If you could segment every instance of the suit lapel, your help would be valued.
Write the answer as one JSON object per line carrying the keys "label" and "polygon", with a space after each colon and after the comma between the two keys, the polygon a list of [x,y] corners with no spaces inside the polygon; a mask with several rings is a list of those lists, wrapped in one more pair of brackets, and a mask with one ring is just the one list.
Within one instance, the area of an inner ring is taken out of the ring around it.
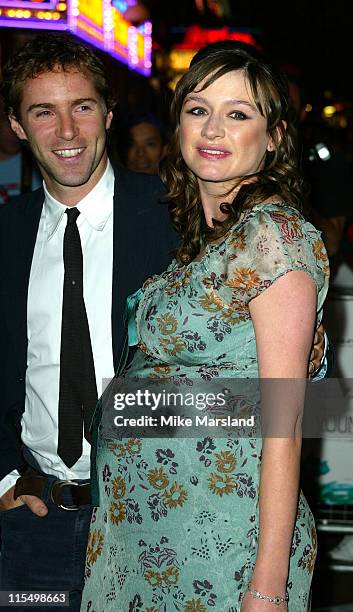
{"label": "suit lapel", "polygon": [[[21,203],[16,211],[13,225],[13,229],[16,234],[16,241],[9,239],[9,245],[15,252],[9,254],[9,261],[13,258],[14,265],[12,274],[10,273],[6,298],[7,302],[7,315],[10,329],[12,333],[16,356],[21,376],[25,372],[27,360],[27,301],[29,280],[34,248],[45,194],[41,190],[28,195]],[[13,230],[9,224],[9,233]],[[16,324],[12,325],[15,320]]]}

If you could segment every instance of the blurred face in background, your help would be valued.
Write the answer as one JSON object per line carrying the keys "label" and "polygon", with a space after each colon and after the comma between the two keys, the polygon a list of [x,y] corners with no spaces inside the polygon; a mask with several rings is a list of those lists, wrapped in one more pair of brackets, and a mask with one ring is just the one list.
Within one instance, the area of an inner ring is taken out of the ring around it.
{"label": "blurred face in background", "polygon": [[5,161],[3,160],[9,159],[19,153],[21,147],[21,143],[11,128],[8,118],[4,112],[0,107],[0,161]]}
{"label": "blurred face in background", "polygon": [[153,174],[157,174],[159,169],[159,163],[165,153],[165,149],[159,129],[151,123],[147,122],[143,122],[131,127],[129,133],[129,140],[127,156],[127,167],[132,171]]}

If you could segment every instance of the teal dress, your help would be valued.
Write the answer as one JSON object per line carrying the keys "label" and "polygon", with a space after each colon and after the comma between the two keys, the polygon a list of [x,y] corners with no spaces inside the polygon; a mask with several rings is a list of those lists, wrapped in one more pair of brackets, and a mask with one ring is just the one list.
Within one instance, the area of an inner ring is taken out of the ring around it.
{"label": "teal dress", "polygon": [[[102,438],[98,428],[95,472],[99,488],[99,506],[94,511],[87,550],[86,579],[81,611],[87,612],[239,612],[243,594],[251,578],[256,559],[259,525],[259,487],[261,456],[261,438],[236,437],[228,433],[223,437],[213,436],[210,428],[198,438]],[[203,259],[182,267],[175,262],[160,276],[148,279],[141,290],[137,309],[130,319],[130,337],[138,342],[138,350],[124,375],[136,379],[173,380],[173,384],[182,386],[228,378],[257,378],[258,369],[254,330],[249,311],[249,302],[281,276],[292,270],[305,270],[313,279],[317,288],[317,318],[319,322],[328,284],[328,262],[320,234],[292,208],[282,203],[256,206],[243,214],[221,242],[207,246]],[[288,584],[290,612],[307,611],[313,569],[316,556],[316,535],[313,517],[305,499],[301,493],[292,543]]]}

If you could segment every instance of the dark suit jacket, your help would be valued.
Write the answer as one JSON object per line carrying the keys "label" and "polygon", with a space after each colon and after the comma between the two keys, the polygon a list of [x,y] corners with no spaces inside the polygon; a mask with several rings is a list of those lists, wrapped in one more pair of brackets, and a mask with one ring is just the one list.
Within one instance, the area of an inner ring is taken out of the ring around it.
{"label": "dark suit jacket", "polygon": [[[41,189],[15,199],[0,208],[0,480],[13,469],[23,465],[21,450],[21,419],[25,403],[25,379],[27,363],[27,298],[30,269],[45,194]],[[123,348],[125,333],[124,317],[126,297],[137,289],[149,275],[163,271],[169,263],[176,238],[171,228],[166,204],[160,201],[163,189],[158,177],[133,173],[120,168],[115,170],[112,300],[112,336],[114,365],[117,370]]]}

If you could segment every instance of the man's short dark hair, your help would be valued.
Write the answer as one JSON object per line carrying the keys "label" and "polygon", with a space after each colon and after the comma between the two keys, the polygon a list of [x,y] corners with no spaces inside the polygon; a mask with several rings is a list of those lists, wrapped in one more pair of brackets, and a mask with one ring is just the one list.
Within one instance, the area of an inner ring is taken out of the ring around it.
{"label": "man's short dark hair", "polygon": [[73,40],[69,35],[46,35],[37,36],[24,45],[8,62],[3,71],[3,77],[1,88],[6,112],[20,118],[20,107],[22,99],[23,86],[28,79],[35,78],[41,74],[58,70],[69,71],[75,70],[91,76],[97,92],[105,103],[108,111],[114,106],[109,90],[109,83],[103,63],[90,48]]}

